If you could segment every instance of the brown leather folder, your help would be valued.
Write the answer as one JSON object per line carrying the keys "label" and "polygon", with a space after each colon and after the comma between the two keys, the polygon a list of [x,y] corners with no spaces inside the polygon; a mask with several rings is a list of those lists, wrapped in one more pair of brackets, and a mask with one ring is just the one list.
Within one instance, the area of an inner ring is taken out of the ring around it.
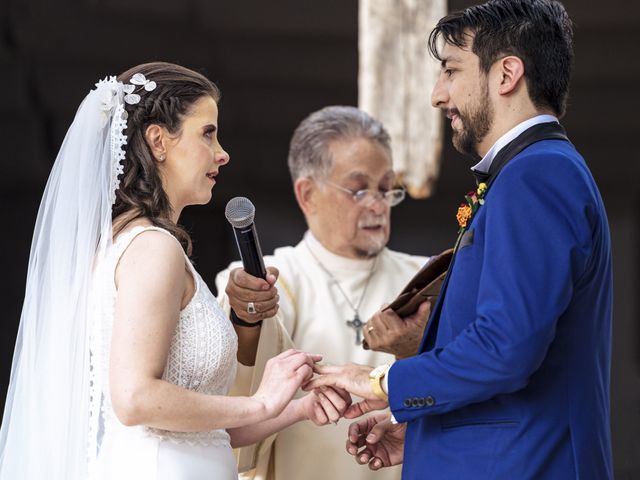
{"label": "brown leather folder", "polygon": [[[447,249],[438,255],[430,258],[427,262],[408,283],[400,293],[384,310],[391,309],[401,317],[406,317],[416,312],[423,301],[431,301],[432,307],[435,305],[443,283],[453,255],[453,249]],[[365,350],[369,350],[369,344],[364,340],[362,345]]]}
{"label": "brown leather folder", "polygon": [[420,304],[427,300],[431,301],[432,305],[435,305],[453,255],[453,249],[447,249],[438,255],[430,258],[428,262],[424,265],[408,283],[393,302],[387,306],[385,310],[390,308],[401,317],[405,317],[415,313],[418,309]]}

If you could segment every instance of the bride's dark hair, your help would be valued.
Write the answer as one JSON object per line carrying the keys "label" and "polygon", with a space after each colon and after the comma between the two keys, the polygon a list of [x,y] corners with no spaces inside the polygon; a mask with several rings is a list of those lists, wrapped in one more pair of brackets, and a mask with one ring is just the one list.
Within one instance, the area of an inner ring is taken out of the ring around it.
{"label": "bride's dark hair", "polygon": [[201,74],[181,66],[163,62],[154,62],[136,66],[121,74],[117,80],[127,84],[135,73],[142,73],[148,80],[156,82],[156,88],[149,92],[143,90],[140,94],[141,99],[139,103],[134,105],[124,104],[128,114],[126,134],[127,142],[125,148],[126,156],[123,162],[124,171],[120,178],[120,185],[116,193],[116,201],[112,211],[112,220],[121,217],[114,227],[114,235],[121,231],[130,221],[143,217],[148,219],[154,225],[168,230],[179,240],[188,255],[191,255],[191,240],[189,234],[180,226],[171,221],[172,207],[163,186],[157,162],[154,157],[145,138],[145,133],[148,126],[154,124],[164,127],[171,135],[179,135],[184,117],[189,114],[195,103],[204,96],[210,96],[218,103],[220,96],[220,91],[213,83]]}

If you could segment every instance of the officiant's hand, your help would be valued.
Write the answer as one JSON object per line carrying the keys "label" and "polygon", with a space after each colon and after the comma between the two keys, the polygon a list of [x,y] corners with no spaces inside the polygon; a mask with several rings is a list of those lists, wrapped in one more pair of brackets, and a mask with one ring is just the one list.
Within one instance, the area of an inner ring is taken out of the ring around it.
{"label": "officiant's hand", "polygon": [[[229,278],[225,291],[229,299],[230,306],[239,318],[250,323],[254,323],[267,318],[273,317],[278,310],[278,302],[279,300],[278,291],[275,285],[280,272],[274,267],[267,267],[267,280],[255,277],[246,272],[241,268],[237,268],[230,271]],[[249,307],[250,301],[254,309]],[[255,313],[248,313],[253,310]]]}
{"label": "officiant's hand", "polygon": [[382,309],[372,316],[363,328],[364,338],[371,350],[385,352],[395,355],[397,359],[407,358],[416,355],[428,320],[431,312],[431,305],[430,301],[424,301],[415,314],[402,318],[390,309]]}
{"label": "officiant's hand", "polygon": [[344,413],[344,418],[355,418],[372,410],[378,410],[388,407],[388,402],[382,400],[376,396],[372,389],[369,377],[369,373],[374,369],[368,366],[350,363],[345,365],[328,365],[314,364],[314,372],[320,375],[303,385],[303,389],[307,391],[324,386],[329,386],[341,388],[352,394],[363,398],[362,401],[351,405]]}
{"label": "officiant's hand", "polygon": [[349,428],[346,448],[348,453],[354,456],[357,462],[362,465],[368,464],[369,468],[373,470],[400,464],[403,460],[403,448],[406,429],[406,424],[393,424],[388,413],[370,416],[357,422],[352,423]]}

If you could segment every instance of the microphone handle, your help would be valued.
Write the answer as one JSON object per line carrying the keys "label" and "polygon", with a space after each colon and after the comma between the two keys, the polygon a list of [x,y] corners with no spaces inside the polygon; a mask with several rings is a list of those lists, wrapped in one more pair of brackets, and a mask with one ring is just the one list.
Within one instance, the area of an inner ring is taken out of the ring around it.
{"label": "microphone handle", "polygon": [[243,265],[244,270],[251,275],[255,277],[266,279],[267,274],[263,259],[257,232],[253,223],[245,228],[238,228],[234,227],[234,232],[238,248]]}

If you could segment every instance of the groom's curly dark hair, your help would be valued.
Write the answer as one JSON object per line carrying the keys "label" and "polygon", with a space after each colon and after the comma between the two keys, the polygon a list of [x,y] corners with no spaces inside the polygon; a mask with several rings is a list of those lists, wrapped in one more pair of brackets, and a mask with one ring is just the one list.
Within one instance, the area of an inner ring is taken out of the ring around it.
{"label": "groom's curly dark hair", "polygon": [[439,40],[463,48],[471,47],[471,51],[479,57],[481,71],[487,74],[497,59],[509,55],[517,56],[523,61],[525,72],[524,77],[531,100],[536,106],[549,108],[560,117],[565,112],[573,61],[573,34],[572,23],[563,5],[556,0],[491,0],[486,3],[469,7],[461,11],[454,12],[442,18],[430,34],[429,41],[429,50],[436,59],[441,60]]}

